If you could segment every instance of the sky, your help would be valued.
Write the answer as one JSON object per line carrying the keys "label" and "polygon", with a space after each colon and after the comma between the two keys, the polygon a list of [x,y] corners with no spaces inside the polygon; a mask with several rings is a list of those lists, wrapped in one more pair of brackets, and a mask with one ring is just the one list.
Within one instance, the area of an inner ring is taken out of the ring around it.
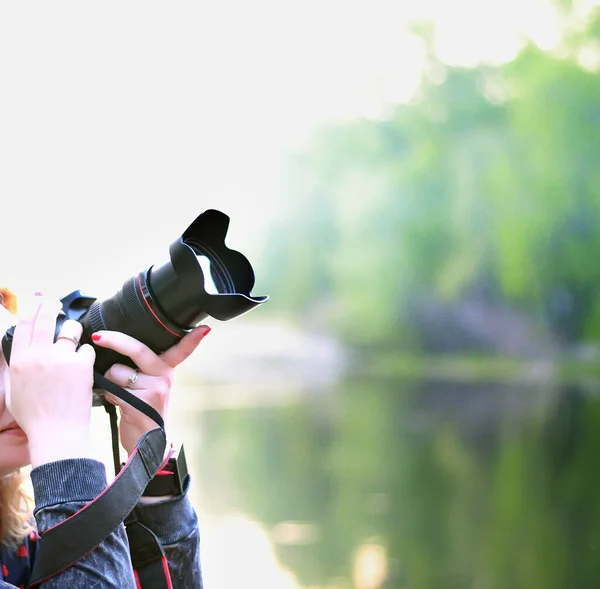
{"label": "sky", "polygon": [[496,62],[512,58],[525,34],[532,34],[548,45],[556,35],[555,17],[542,0],[477,1],[473,0],[403,2],[386,0],[307,0],[300,2],[265,0],[237,2],[3,3],[0,12],[0,193],[4,207],[2,218],[0,280],[24,292],[41,290],[59,296],[78,288],[94,296],[110,296],[131,275],[166,258],[168,245],[206,208],[218,208],[231,216],[228,245],[253,257],[266,247],[266,229],[278,210],[281,161],[286,149],[300,147],[323,121],[359,116],[377,116],[388,102],[408,100],[418,84],[424,55],[423,44],[407,30],[412,21],[432,17],[437,24],[439,54],[451,63]]}

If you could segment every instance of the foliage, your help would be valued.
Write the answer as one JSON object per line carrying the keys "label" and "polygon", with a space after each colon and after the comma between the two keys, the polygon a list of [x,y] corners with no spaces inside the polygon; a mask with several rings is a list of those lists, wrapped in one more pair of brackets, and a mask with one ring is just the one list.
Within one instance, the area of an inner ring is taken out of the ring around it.
{"label": "foliage", "polygon": [[595,253],[600,249],[600,166],[600,76],[581,67],[576,59],[578,43],[573,37],[571,51],[563,58],[528,45],[514,62],[497,67],[453,68],[435,64],[435,82],[425,78],[419,94],[411,104],[398,105],[386,120],[358,120],[325,127],[304,152],[289,156],[285,186],[286,215],[272,235],[268,257],[274,310],[316,319],[337,331],[346,341],[391,344],[406,342],[407,301],[428,295],[448,302],[484,291],[489,299],[516,306],[547,322],[554,333],[568,341],[595,340],[600,336],[600,268]]}

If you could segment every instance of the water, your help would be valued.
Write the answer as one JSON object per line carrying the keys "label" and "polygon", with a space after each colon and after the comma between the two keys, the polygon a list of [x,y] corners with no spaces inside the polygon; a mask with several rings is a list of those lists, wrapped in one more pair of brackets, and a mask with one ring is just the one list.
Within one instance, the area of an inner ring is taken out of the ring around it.
{"label": "water", "polygon": [[[483,360],[484,371],[447,370],[444,377],[407,375],[407,370],[381,369],[350,378],[317,394],[312,389],[285,402],[214,408],[187,415],[189,428],[181,431],[192,458],[196,501],[203,521],[203,555],[207,586],[222,589],[230,587],[360,589],[532,589],[597,588],[600,584],[600,402],[586,379],[568,383],[550,370],[509,371],[493,359]],[[456,358],[446,366],[464,366],[464,359]],[[211,397],[210,388],[201,394]]]}

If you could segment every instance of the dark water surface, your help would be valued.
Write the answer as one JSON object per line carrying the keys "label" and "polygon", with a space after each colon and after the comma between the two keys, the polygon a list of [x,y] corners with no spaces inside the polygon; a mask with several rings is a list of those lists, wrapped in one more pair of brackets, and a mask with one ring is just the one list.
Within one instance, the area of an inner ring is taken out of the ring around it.
{"label": "dark water surface", "polygon": [[410,378],[382,373],[349,379],[323,394],[308,393],[303,400],[284,405],[210,410],[200,415],[203,442],[196,452],[194,467],[201,473],[202,505],[212,514],[241,513],[262,525],[281,566],[292,571],[299,587],[375,589],[392,588],[423,589],[471,588],[484,589],[580,589],[600,587],[600,400],[590,388],[544,378],[527,380]]}

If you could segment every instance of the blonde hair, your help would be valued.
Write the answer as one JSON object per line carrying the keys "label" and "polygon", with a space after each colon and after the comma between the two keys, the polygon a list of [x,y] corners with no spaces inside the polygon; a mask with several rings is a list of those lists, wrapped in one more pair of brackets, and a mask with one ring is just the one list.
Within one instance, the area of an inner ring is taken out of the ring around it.
{"label": "blonde hair", "polygon": [[[0,477],[0,543],[10,547],[19,545],[28,534],[35,530],[35,526],[32,513],[34,503],[30,485],[28,467]],[[17,296],[8,288],[0,286],[0,304],[5,307],[14,315],[17,310]]]}
{"label": "blonde hair", "polygon": [[15,547],[23,542],[23,538],[36,529],[32,515],[34,501],[28,485],[29,477],[25,469],[21,469],[0,478],[0,543],[10,547]]}
{"label": "blonde hair", "polygon": [[4,286],[0,286],[0,305],[4,306],[6,309],[14,315],[17,311],[18,306],[17,301],[17,297],[15,293],[10,289]]}

